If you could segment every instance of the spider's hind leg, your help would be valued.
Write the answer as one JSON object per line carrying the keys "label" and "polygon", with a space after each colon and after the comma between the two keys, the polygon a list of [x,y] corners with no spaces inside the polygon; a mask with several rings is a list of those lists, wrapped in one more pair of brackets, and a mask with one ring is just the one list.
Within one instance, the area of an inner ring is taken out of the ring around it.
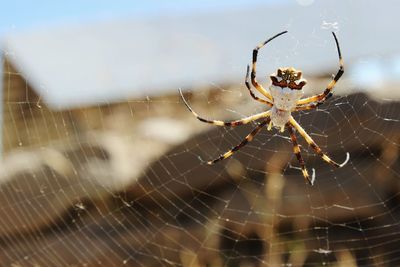
{"label": "spider's hind leg", "polygon": [[237,151],[248,143],[253,140],[254,136],[259,133],[264,126],[269,123],[270,119],[269,117],[263,121],[260,123],[259,123],[257,127],[253,129],[253,131],[248,134],[240,143],[228,151],[217,158],[211,161],[208,161],[207,164],[211,164],[210,165],[227,158],[231,156]]}
{"label": "spider's hind leg", "polygon": [[323,153],[321,149],[315,142],[307,133],[297,122],[292,116],[289,123],[294,126],[301,136],[303,136],[306,141],[315,152],[325,161],[333,166],[338,168],[342,167],[348,163],[350,156],[348,152],[346,154],[346,158],[344,162],[342,163],[336,163],[338,162],[332,160],[327,154]]}
{"label": "spider's hind leg", "polygon": [[293,150],[299,163],[301,167],[302,172],[305,179],[310,185],[313,185],[315,178],[315,171],[313,168],[313,173],[311,177],[311,179],[305,166],[305,164],[304,160],[302,157],[300,148],[298,144],[296,136],[294,132],[293,127],[292,125],[288,123],[286,126],[288,130],[293,146]]}

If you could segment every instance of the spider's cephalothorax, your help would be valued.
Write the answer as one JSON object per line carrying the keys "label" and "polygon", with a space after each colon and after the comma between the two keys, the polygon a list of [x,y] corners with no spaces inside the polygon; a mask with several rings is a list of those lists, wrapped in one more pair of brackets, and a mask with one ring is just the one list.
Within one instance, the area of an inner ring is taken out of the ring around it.
{"label": "spider's cephalothorax", "polygon": [[292,67],[288,67],[290,68],[280,68],[278,69],[276,75],[275,73],[270,76],[273,85],[276,86],[283,88],[287,87],[294,90],[301,90],[306,83],[307,81],[304,79],[302,79],[302,72]]}
{"label": "spider's cephalothorax", "polygon": [[260,120],[256,127],[237,145],[227,152],[215,159],[206,163],[213,164],[229,157],[242,147],[252,140],[256,134],[260,132],[262,128],[267,127],[270,131],[273,125],[283,131],[287,128],[293,147],[293,151],[300,164],[304,178],[312,185],[315,177],[315,171],[310,178],[304,163],[294,130],[298,132],[318,155],[325,161],[335,167],[341,167],[345,165],[349,159],[349,154],[346,152],[346,160],[340,164],[332,160],[327,154],[323,153],[321,149],[290,114],[295,111],[315,109],[326,101],[332,94],[333,88],[344,72],[340,48],[336,35],[332,32],[337,48],[340,66],[338,71],[322,93],[306,98],[302,98],[303,94],[303,87],[306,83],[306,79],[302,79],[302,72],[297,70],[292,67],[286,68],[279,68],[276,74],[272,74],[270,77],[272,81],[268,91],[256,81],[256,62],[259,49],[275,38],[287,32],[288,31],[284,31],[261,43],[253,50],[251,74],[251,83],[266,99],[259,98],[252,92],[248,78],[249,74],[250,66],[247,66],[247,70],[245,82],[250,94],[254,99],[271,107],[271,109],[242,119],[228,122],[217,120],[209,120],[201,117],[192,109],[184,98],[182,92],[180,91],[182,99],[187,107],[200,121],[220,126],[229,126],[233,127],[255,121]]}

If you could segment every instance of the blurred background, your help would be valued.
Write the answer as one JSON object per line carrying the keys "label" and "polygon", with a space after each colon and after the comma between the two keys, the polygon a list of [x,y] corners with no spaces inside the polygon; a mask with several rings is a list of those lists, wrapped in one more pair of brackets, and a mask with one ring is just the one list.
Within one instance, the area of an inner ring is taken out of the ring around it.
{"label": "blurred background", "polygon": [[[19,1],[3,2],[0,7],[1,132],[0,193],[0,261],[2,266],[366,266],[397,266],[400,262],[400,215],[399,114],[400,54],[397,15],[400,5],[396,0],[375,1],[369,0],[201,1],[91,1]],[[316,171],[316,182],[312,188],[305,183],[286,133],[264,130],[249,144],[231,158],[212,166],[205,164],[237,144],[255,127],[255,123],[236,128],[220,127],[202,124],[186,109],[178,94],[180,88],[196,112],[207,118],[233,120],[263,111],[269,108],[252,99],[244,84],[246,65],[250,63],[253,47],[285,29],[288,33],[274,40],[259,52],[257,78],[267,89],[270,75],[280,67],[292,66],[301,70],[308,83],[304,89],[306,95],[322,93],[340,66],[332,31],[337,34],[346,70],[334,90],[334,96],[316,110],[298,112],[293,116],[331,157],[341,163],[350,152],[350,162],[342,169],[334,169],[309,150],[306,142],[298,136],[307,167]]]}

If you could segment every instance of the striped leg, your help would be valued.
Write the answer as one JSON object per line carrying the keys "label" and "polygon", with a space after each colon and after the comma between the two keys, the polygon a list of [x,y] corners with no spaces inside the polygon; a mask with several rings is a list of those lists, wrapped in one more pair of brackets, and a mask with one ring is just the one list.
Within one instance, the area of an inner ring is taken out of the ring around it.
{"label": "striped leg", "polygon": [[279,33],[267,40],[260,44],[253,50],[252,59],[252,66],[251,77],[251,81],[254,87],[262,94],[269,99],[272,100],[272,97],[269,92],[268,92],[257,82],[256,77],[256,65],[258,53],[259,49],[260,49],[268,43],[277,37],[283,34],[287,33],[287,31],[282,31],[284,32]]}
{"label": "striped leg", "polygon": [[297,105],[295,109],[293,110],[296,111],[307,110],[311,110],[316,108],[322,104],[324,103],[322,102],[318,102],[314,104],[304,105]]}
{"label": "striped leg", "polygon": [[249,81],[249,73],[250,67],[251,66],[247,65],[247,69],[246,73],[245,84],[249,92],[253,99],[257,100],[258,101],[268,105],[272,107],[273,105],[274,104],[270,101],[265,100],[260,98],[255,95],[251,89]]}
{"label": "striped leg", "polygon": [[306,141],[315,152],[325,161],[337,168],[342,167],[347,163],[350,157],[349,153],[347,151],[346,155],[346,158],[344,162],[340,164],[332,160],[329,156],[322,152],[321,148],[317,145],[314,141],[299,124],[295,121],[293,117],[291,117],[289,121],[291,125],[295,127],[296,129],[300,134]]}
{"label": "striped leg", "polygon": [[293,127],[292,125],[288,123],[287,126],[286,124],[293,146],[293,150],[299,163],[301,167],[302,172],[305,179],[310,185],[313,185],[315,178],[315,171],[313,168],[313,173],[311,178],[310,178],[303,159],[301,155],[300,147],[299,147],[296,136],[294,132]]}
{"label": "striped leg", "polygon": [[317,95],[302,99],[297,102],[298,105],[302,105],[314,102],[320,102],[322,103],[327,99],[332,96],[332,91],[337,82],[343,74],[344,72],[344,66],[342,57],[338,41],[336,36],[334,32],[332,32],[334,38],[336,43],[339,58],[339,62],[340,66],[338,71],[337,73],[324,91],[323,93]]}
{"label": "striped leg", "polygon": [[186,106],[193,114],[197,119],[203,122],[219,126],[230,126],[232,127],[242,125],[259,119],[262,118],[268,117],[270,113],[270,111],[262,112],[242,119],[228,122],[217,120],[210,120],[200,117],[189,105],[185,99],[181,90],[180,88],[179,91],[182,99]]}
{"label": "striped leg", "polygon": [[231,156],[237,151],[248,143],[253,140],[254,136],[259,133],[262,128],[267,124],[268,124],[270,120],[269,116],[267,119],[258,124],[259,125],[240,142],[242,143],[240,143],[227,152],[223,154],[217,158],[211,161],[208,161],[207,164],[211,164],[210,165],[227,158]]}

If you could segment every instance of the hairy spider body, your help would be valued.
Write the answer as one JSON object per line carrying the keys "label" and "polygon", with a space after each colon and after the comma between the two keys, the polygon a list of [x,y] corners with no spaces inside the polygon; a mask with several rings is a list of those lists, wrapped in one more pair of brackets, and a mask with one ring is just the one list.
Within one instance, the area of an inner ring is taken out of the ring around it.
{"label": "hairy spider body", "polygon": [[287,128],[293,147],[293,151],[299,162],[304,178],[309,184],[313,185],[315,178],[315,173],[314,168],[311,178],[309,175],[302,157],[295,133],[296,130],[305,140],[314,151],[318,155],[325,161],[335,167],[342,167],[349,161],[349,153],[346,153],[346,158],[344,162],[340,164],[332,160],[327,154],[323,153],[321,149],[290,114],[295,111],[315,109],[326,101],[332,94],[333,88],[344,72],[342,56],[337,38],[334,32],[332,32],[337,48],[339,59],[339,69],[337,73],[322,93],[306,98],[302,98],[304,93],[303,88],[307,82],[302,76],[302,72],[291,67],[285,68],[279,68],[276,73],[270,75],[271,83],[268,90],[264,89],[256,80],[256,62],[259,49],[275,38],[287,32],[287,30],[276,35],[260,44],[253,50],[251,74],[251,83],[266,99],[258,98],[252,91],[248,80],[250,68],[248,64],[245,81],[245,84],[252,98],[269,106],[272,109],[239,120],[227,122],[216,120],[210,120],[200,117],[189,105],[185,99],[180,89],[180,94],[186,106],[200,121],[220,126],[229,126],[233,127],[249,123],[257,120],[261,120],[255,128],[237,145],[217,158],[206,163],[213,164],[229,157],[249,142],[266,126],[269,131],[273,127],[278,128],[282,132]]}

